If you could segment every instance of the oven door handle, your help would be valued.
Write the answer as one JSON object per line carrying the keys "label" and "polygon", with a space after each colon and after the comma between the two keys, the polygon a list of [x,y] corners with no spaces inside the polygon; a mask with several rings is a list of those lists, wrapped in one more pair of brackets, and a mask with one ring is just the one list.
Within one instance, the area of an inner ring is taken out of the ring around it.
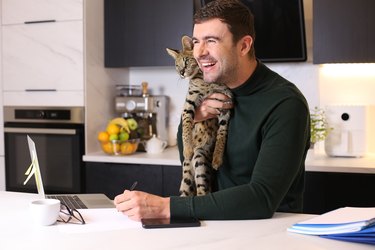
{"label": "oven door handle", "polygon": [[33,134],[55,134],[70,135],[74,135],[76,134],[76,130],[74,129],[61,129],[41,128],[19,128],[9,127],[5,127],[4,130],[5,133],[14,133]]}

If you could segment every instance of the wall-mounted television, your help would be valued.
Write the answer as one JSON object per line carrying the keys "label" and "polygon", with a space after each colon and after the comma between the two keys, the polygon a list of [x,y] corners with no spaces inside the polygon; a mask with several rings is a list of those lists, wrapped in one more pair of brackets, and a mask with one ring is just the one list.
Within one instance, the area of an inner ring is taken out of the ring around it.
{"label": "wall-mounted television", "polygon": [[[256,32],[255,45],[255,51],[257,58],[264,62],[291,62],[306,61],[307,57],[306,48],[305,27],[304,16],[303,0],[241,0],[253,13],[255,20],[255,28]],[[203,5],[214,0],[202,0]]]}

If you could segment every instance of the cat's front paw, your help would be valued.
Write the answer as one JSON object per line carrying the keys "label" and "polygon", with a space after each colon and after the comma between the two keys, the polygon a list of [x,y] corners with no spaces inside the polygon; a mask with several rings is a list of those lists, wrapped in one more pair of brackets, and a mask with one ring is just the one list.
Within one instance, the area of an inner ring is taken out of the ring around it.
{"label": "cat's front paw", "polygon": [[180,196],[184,196],[182,197],[188,196],[192,196],[196,195],[195,183],[194,182],[191,178],[191,176],[187,177],[183,177],[183,180],[181,181],[180,190]]}
{"label": "cat's front paw", "polygon": [[218,169],[222,164],[222,158],[218,156],[214,156],[213,159],[212,163],[212,167],[216,170],[218,170]]}
{"label": "cat's front paw", "polygon": [[186,197],[191,196],[185,191],[181,191],[180,189],[180,196],[182,197]]}
{"label": "cat's front paw", "polygon": [[197,190],[197,196],[202,196],[207,194],[210,193],[210,189],[208,185],[209,184],[204,184],[206,185],[198,185]]}
{"label": "cat's front paw", "polygon": [[195,196],[196,194],[197,193],[190,191],[192,190],[180,190],[180,196],[182,197]]}

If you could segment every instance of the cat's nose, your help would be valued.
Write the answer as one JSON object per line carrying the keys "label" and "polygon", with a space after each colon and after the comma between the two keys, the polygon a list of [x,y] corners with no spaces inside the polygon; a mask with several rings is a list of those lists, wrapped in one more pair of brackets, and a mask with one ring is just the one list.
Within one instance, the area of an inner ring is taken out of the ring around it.
{"label": "cat's nose", "polygon": [[184,76],[185,72],[184,68],[183,70],[180,70],[180,75],[183,76]]}

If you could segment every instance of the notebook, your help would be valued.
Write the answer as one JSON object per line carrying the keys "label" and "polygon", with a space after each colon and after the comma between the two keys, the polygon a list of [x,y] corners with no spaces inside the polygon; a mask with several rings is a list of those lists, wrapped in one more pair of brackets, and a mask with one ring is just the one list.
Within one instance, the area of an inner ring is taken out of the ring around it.
{"label": "notebook", "polygon": [[42,177],[40,170],[35,143],[29,136],[27,136],[28,144],[32,163],[26,173],[28,176],[24,184],[34,175],[36,183],[38,194],[41,198],[54,198],[58,199],[64,203],[71,208],[79,209],[86,208],[113,208],[114,206],[113,202],[105,195],[100,193],[92,194],[67,194],[45,195]]}

